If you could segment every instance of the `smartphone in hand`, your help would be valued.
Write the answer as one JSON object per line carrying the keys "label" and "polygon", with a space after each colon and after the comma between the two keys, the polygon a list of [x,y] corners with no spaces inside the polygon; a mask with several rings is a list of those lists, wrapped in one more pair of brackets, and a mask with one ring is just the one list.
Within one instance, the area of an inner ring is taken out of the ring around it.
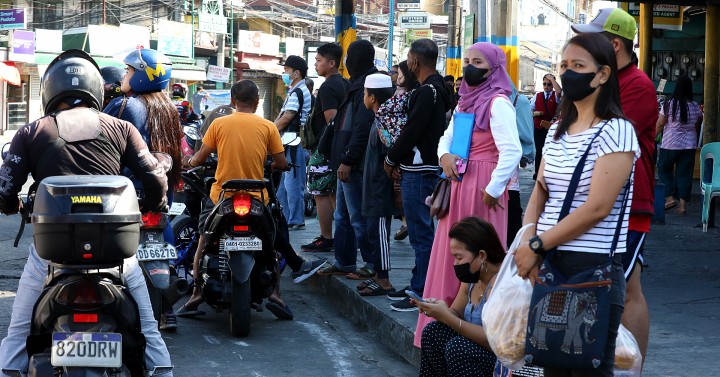
{"label": "smartphone in hand", "polygon": [[414,292],[415,291],[409,290],[405,290],[405,292],[409,297],[418,302],[425,302],[425,300]]}
{"label": "smartphone in hand", "polygon": [[468,160],[466,159],[458,159],[460,160],[456,160],[456,165],[458,172],[458,174],[463,174],[465,173],[467,168],[467,164]]}

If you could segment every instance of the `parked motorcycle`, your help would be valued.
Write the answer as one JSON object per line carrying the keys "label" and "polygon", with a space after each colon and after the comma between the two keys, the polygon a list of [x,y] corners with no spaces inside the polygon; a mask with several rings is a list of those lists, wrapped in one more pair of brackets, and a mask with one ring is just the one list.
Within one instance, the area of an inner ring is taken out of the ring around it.
{"label": "parked motorcycle", "polygon": [[[60,176],[45,178],[38,186],[33,202],[29,199],[25,207],[27,211],[33,211],[34,239],[38,256],[49,261],[48,276],[32,314],[30,334],[27,339],[27,351],[30,356],[28,376],[89,376],[138,377],[146,375],[144,368],[145,339],[142,333],[139,310],[122,275],[124,259],[132,257],[137,251],[142,219],[134,187],[128,178],[120,176]],[[153,374],[172,367],[155,367]]]}

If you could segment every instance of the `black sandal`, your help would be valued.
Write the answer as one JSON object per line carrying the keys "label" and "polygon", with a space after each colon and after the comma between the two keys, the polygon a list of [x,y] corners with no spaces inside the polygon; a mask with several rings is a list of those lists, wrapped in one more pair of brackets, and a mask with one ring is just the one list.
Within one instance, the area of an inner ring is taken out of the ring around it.
{"label": "black sandal", "polygon": [[369,287],[368,286],[375,283],[375,280],[371,278],[363,281],[356,286],[356,289],[359,291]]}
{"label": "black sandal", "polygon": [[369,285],[364,289],[368,289],[371,291],[365,292],[361,291],[358,293],[362,296],[380,296],[397,291],[393,288],[387,289],[387,290],[382,287],[378,284],[374,283]]}

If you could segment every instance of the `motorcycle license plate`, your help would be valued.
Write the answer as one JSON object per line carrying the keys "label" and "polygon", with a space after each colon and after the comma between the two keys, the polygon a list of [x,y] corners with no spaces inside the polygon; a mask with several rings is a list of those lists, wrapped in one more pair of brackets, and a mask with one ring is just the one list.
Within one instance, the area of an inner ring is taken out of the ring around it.
{"label": "motorcycle license plate", "polygon": [[183,213],[186,207],[187,206],[183,203],[178,202],[174,202],[170,208],[168,212],[168,215],[179,215]]}
{"label": "motorcycle license plate", "polygon": [[137,250],[136,256],[139,261],[164,260],[172,260],[177,259],[177,254],[176,250],[172,245],[158,244],[141,244]]}
{"label": "motorcycle license plate", "polygon": [[232,238],[228,238],[224,240],[224,249],[227,251],[241,251],[262,250],[262,242],[259,238],[255,237],[234,237]]}
{"label": "motorcycle license plate", "polygon": [[51,364],[56,367],[94,367],[117,368],[121,367],[122,363],[122,335],[117,333],[53,333],[52,337]]}

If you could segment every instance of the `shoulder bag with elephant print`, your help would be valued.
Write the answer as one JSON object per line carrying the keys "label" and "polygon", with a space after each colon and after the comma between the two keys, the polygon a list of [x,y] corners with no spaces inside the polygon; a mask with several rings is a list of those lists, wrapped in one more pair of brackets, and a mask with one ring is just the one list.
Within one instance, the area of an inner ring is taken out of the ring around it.
{"label": "shoulder bag with elephant print", "polygon": [[[598,368],[603,360],[609,327],[611,275],[612,258],[617,247],[626,207],[630,183],[629,178],[625,188],[625,194],[608,261],[594,268],[586,270],[567,278],[552,265],[554,250],[549,251],[538,273],[538,277],[534,286],[530,305],[525,348],[525,361],[536,366],[569,369],[589,369]],[[576,166],[558,219],[558,223],[568,215],[575,195],[588,153],[594,140],[602,130],[602,126],[592,138],[588,147]]]}

